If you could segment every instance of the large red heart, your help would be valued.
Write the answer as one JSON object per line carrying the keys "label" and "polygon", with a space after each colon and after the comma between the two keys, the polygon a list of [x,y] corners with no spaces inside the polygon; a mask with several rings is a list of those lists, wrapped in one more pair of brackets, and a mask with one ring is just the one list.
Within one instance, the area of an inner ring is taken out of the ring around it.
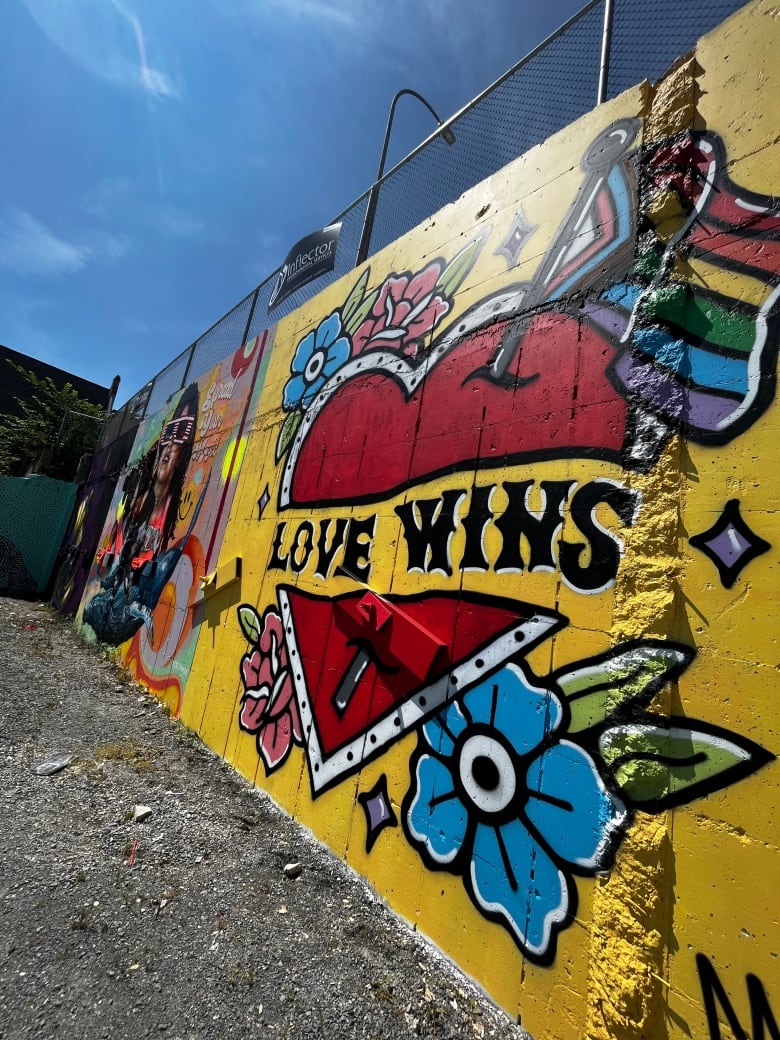
{"label": "large red heart", "polygon": [[581,455],[619,461],[626,427],[627,405],[605,374],[616,349],[584,320],[550,311],[534,315],[519,343],[503,380],[490,376],[488,369],[506,335],[512,333],[512,321],[507,319],[469,333],[441,356],[422,381],[405,360],[388,364],[388,353],[361,355],[362,369],[359,373],[351,362],[349,377],[330,394],[326,403],[311,417],[295,458],[290,459],[291,481],[285,483],[282,504],[300,506],[325,503],[374,501],[435,475],[472,468],[489,468],[534,459]]}

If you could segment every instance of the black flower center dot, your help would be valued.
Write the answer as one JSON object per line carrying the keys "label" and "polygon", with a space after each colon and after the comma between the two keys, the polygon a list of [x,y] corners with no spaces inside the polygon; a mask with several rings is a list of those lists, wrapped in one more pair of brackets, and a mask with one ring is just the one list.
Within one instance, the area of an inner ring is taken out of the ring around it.
{"label": "black flower center dot", "polygon": [[476,727],[460,746],[457,755],[457,779],[465,798],[479,814],[492,815],[505,812],[512,802],[520,784],[511,749],[501,735],[485,727]]}
{"label": "black flower center dot", "polygon": [[478,786],[488,791],[493,791],[499,786],[500,778],[499,770],[496,765],[491,759],[484,755],[478,755],[474,760],[472,766],[472,775],[475,782]]}

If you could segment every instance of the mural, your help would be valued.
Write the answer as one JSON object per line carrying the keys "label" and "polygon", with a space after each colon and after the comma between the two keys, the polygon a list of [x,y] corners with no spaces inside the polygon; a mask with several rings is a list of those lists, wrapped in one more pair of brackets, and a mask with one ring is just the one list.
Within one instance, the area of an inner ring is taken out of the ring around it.
{"label": "mural", "polygon": [[[476,913],[505,932],[524,962],[554,966],[563,937],[580,919],[580,893],[587,880],[609,877],[638,825],[731,788],[773,761],[775,755],[746,722],[728,725],[714,705],[699,704],[699,716],[678,706],[680,683],[695,679],[713,651],[688,632],[683,640],[615,624],[627,544],[653,537],[658,494],[683,443],[718,452],[759,423],[775,400],[780,272],[780,207],[775,197],[744,188],[731,176],[728,147],[714,128],[647,140],[638,117],[619,116],[597,131],[582,150],[573,200],[532,265],[521,261],[552,209],[526,200],[506,225],[496,213],[457,249],[379,276],[381,258],[313,304],[275,372],[276,402],[266,399],[272,443],[252,458],[261,468],[244,474],[244,514],[255,514],[265,568],[235,616],[242,640],[233,726],[254,739],[259,781],[285,796],[280,776],[291,762],[293,787],[300,777],[296,748],[304,755],[315,830],[319,800],[357,777],[356,799],[365,813],[364,855],[381,856],[381,834],[393,829],[429,873],[457,878]],[[730,590],[770,547],[733,499],[687,543],[714,567],[720,586]],[[587,638],[589,602],[608,596],[613,612],[600,639]],[[237,737],[232,755],[253,771]],[[590,643],[602,648],[577,657],[577,646]],[[218,711],[212,687],[205,716]],[[283,323],[276,340],[281,352],[288,329]]]}
{"label": "mural", "polygon": [[[780,206],[776,200],[739,188],[728,179],[725,146],[716,133],[689,133],[632,152],[639,120],[614,121],[582,155],[583,182],[531,281],[510,286],[467,309],[441,336],[429,336],[451,308],[450,296],[468,272],[481,244],[478,240],[447,264],[439,259],[414,276],[390,275],[378,290],[365,294],[370,272],[366,269],[344,304],[298,343],[282,404],[290,412],[279,437],[280,454],[293,439],[280,488],[280,506],[376,499],[428,477],[457,469],[573,455],[593,456],[644,469],[653,463],[674,427],[703,442],[725,443],[755,421],[774,397],[780,260]],[[758,284],[758,299],[749,305],[699,283],[674,267],[681,252]],[[673,199],[677,220],[657,210],[659,197]],[[636,255],[634,250],[638,227],[648,227]],[[367,451],[381,464],[360,466]],[[643,189],[637,211],[636,166]],[[550,415],[569,418],[560,424],[540,421]],[[392,451],[385,441],[392,429]]]}
{"label": "mural", "polygon": [[[758,977],[749,972],[745,977],[751,1027],[750,1034],[744,1029],[719,976],[711,961],[704,954],[697,954],[696,963],[701,985],[710,1040],[721,1040],[723,1034],[720,1023],[721,1017],[725,1018],[732,1033],[736,1040],[748,1040],[748,1035],[758,1040],[765,1036],[773,1040],[780,1037],[780,1029],[770,1006],[764,986]],[[723,1011],[719,1015],[718,1004]]]}
{"label": "mural", "polygon": [[[106,569],[100,580],[102,591],[89,598],[84,611],[84,618],[101,640],[116,645],[125,642],[144,624],[153,632],[153,611],[185,547],[193,525],[172,545],[174,529],[178,523],[184,482],[192,453],[198,410],[198,389],[193,383],[181,393],[171,416],[165,423],[158,439],[130,471],[123,484],[121,501],[112,525],[107,544],[99,550],[96,561]],[[197,508],[192,517],[197,519]]]}
{"label": "mural", "polygon": [[[759,188],[718,123],[667,118],[638,93],[591,115],[564,145],[549,142],[552,165],[522,160],[282,322],[221,555],[228,560],[248,538],[256,561],[213,651],[198,658],[209,673],[184,715],[216,747],[345,857],[509,1007],[521,988],[527,1028],[555,1037],[668,1035],[674,1028],[657,1020],[661,999],[626,997],[631,1013],[595,1005],[569,1029],[553,1018],[544,973],[588,962],[592,986],[610,992],[616,964],[637,959],[637,927],[620,922],[640,898],[659,915],[672,895],[638,895],[670,881],[641,843],[691,820],[685,853],[691,878],[714,851],[709,829],[695,824],[716,812],[739,819],[743,784],[758,792],[774,761],[777,734],[740,709],[719,680],[748,683],[762,718],[775,720],[766,681],[744,675],[744,654],[721,624],[731,591],[746,602],[773,556],[772,526],[756,492],[767,471],[757,469],[751,486],[725,474],[750,461],[774,419],[780,287],[780,204]],[[621,983],[634,994],[668,969],[650,944]],[[699,968],[691,955],[676,971],[691,995]],[[670,924],[653,923],[646,933],[668,937]],[[473,939],[452,939],[459,921]]]}
{"label": "mural", "polygon": [[215,562],[245,444],[250,413],[257,399],[268,336],[252,340],[197,382],[186,386],[173,397],[166,411],[146,420],[140,428],[126,470],[100,540],[91,577],[84,596],[81,621],[102,641],[121,648],[122,657],[137,677],[169,701],[173,713],[178,714],[197,636],[194,613],[203,579]]}
{"label": "mural", "polygon": [[[626,1040],[726,1034],[777,1035],[772,970],[780,933],[773,913],[780,734],[776,660],[777,514],[780,486],[771,451],[777,435],[776,373],[780,338],[780,128],[764,100],[778,76],[772,57],[778,26],[768,0],[759,0],[707,38],[656,87],[641,86],[591,113],[473,190],[278,323],[271,341],[256,341],[179,395],[139,432],[83,602],[83,620],[208,743],[364,875],[397,912],[434,940],[534,1035],[562,1040]],[[200,578],[232,575],[231,596],[200,599]]]}
{"label": "mural", "polygon": [[127,461],[136,433],[136,425],[125,431],[116,439],[96,452],[88,479],[78,493],[75,511],[63,543],[62,558],[57,572],[51,599],[52,605],[63,614],[68,615],[76,612],[89,576],[98,542],[113,496],[120,471]]}

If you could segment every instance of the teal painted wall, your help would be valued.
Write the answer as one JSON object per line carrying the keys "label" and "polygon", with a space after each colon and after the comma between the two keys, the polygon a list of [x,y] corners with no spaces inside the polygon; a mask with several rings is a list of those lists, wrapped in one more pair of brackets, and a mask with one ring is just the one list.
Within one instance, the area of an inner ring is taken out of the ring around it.
{"label": "teal painted wall", "polygon": [[72,512],[77,490],[77,484],[60,481],[41,475],[34,475],[23,478],[0,476],[0,593],[18,596],[35,596],[43,594],[48,584]]}

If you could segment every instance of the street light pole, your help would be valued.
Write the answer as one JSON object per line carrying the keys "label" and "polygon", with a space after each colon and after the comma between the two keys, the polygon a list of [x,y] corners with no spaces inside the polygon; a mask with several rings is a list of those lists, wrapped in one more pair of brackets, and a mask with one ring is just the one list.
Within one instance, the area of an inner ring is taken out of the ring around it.
{"label": "street light pole", "polygon": [[[408,88],[403,88],[394,95],[390,108],[377,174],[370,192],[356,260],[356,266],[365,261],[368,254],[378,198],[380,183],[384,173],[384,169],[395,110],[398,100],[405,95],[412,95],[426,107],[441,128],[443,122],[431,105],[423,96],[416,91]],[[455,143],[455,136],[452,130],[447,126],[442,131],[442,137],[449,146]]]}

